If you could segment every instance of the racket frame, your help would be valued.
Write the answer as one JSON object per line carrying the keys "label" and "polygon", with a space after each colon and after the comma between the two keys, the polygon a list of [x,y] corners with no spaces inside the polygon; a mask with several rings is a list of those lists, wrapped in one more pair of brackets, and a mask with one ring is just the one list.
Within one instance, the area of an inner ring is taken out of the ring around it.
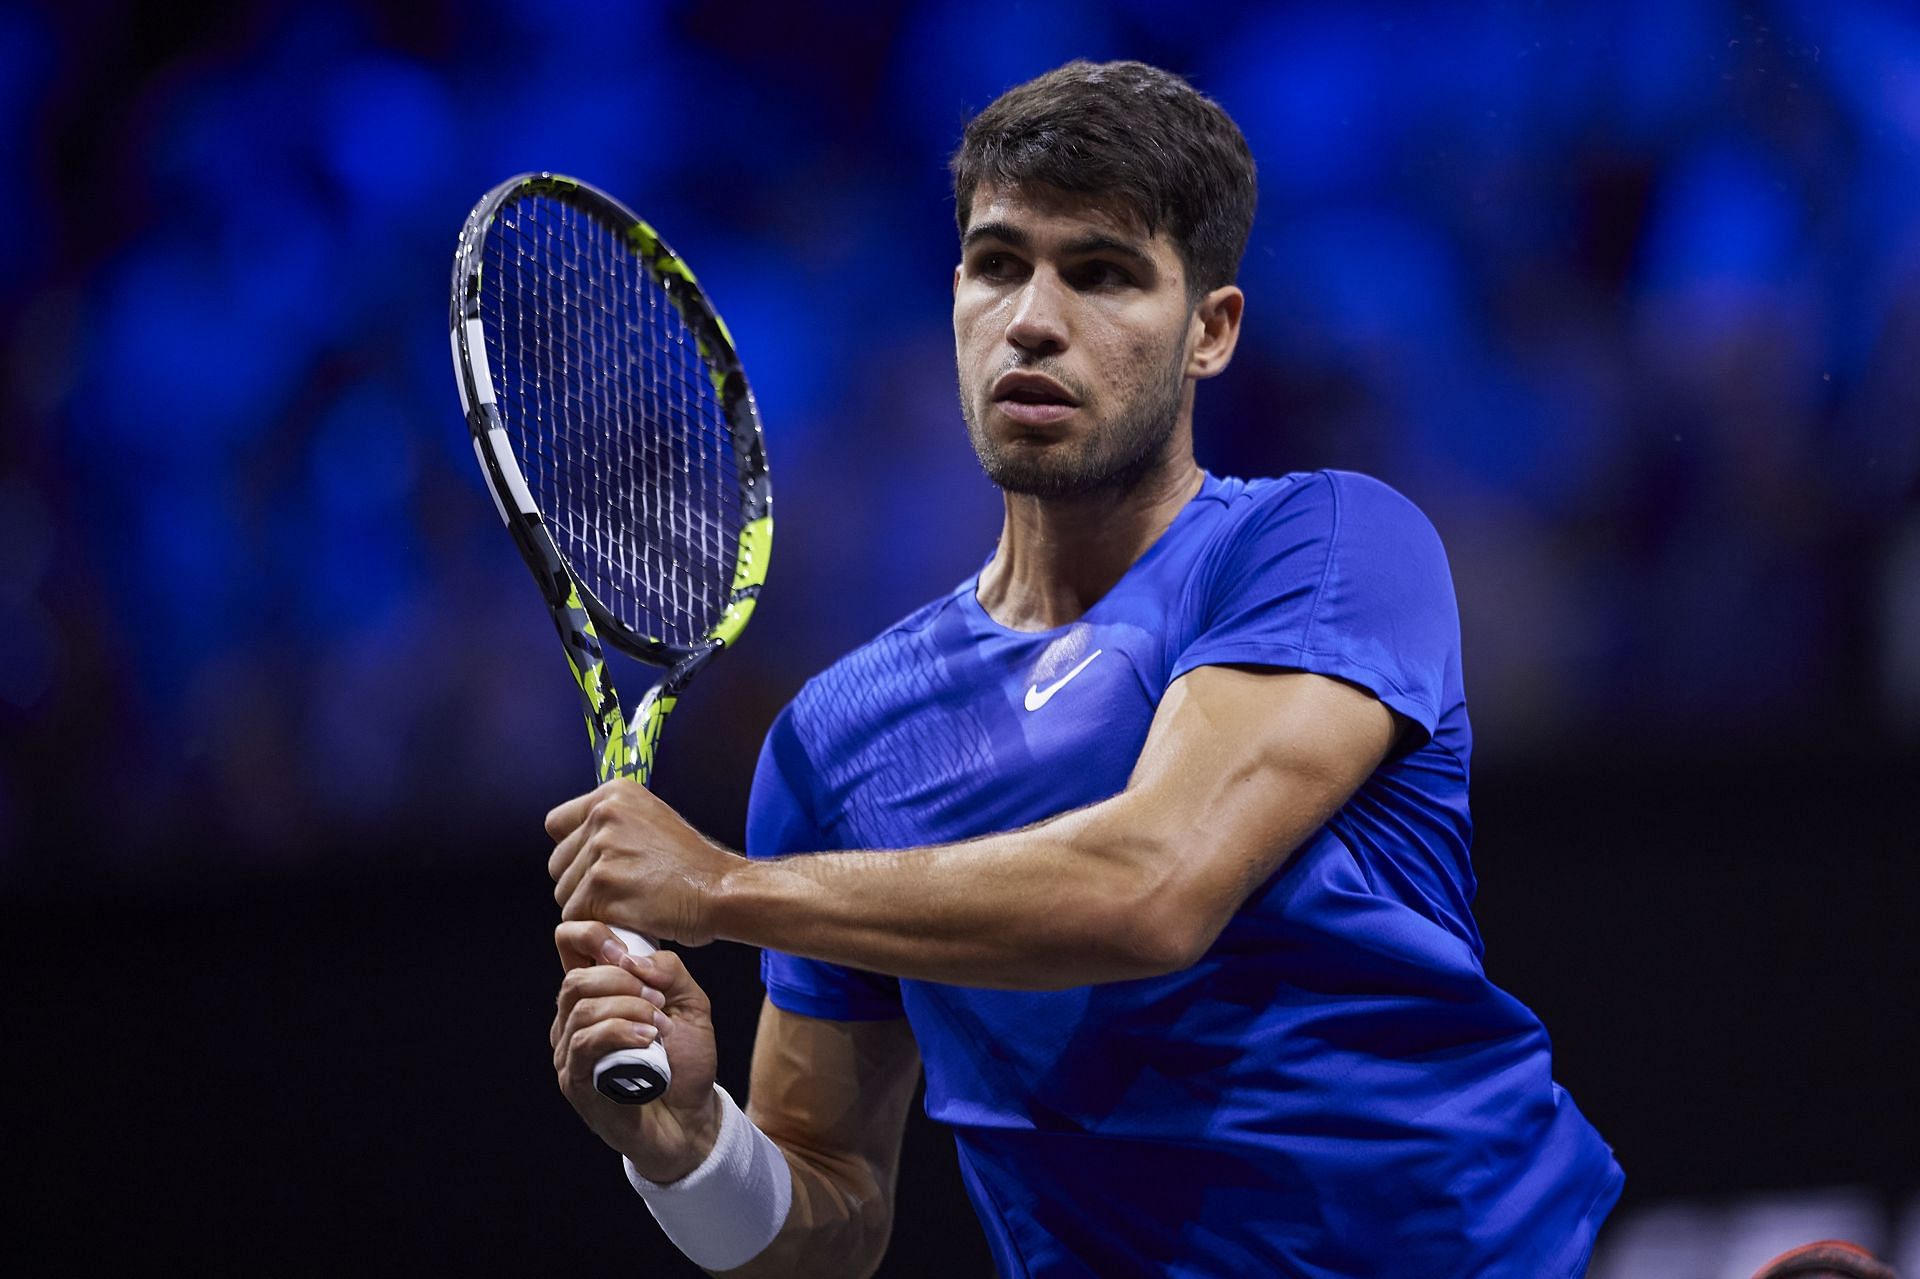
{"label": "racket frame", "polygon": [[[543,171],[519,175],[498,185],[478,202],[462,228],[455,256],[450,338],[462,404],[482,471],[496,506],[542,590],[578,685],[600,781],[626,776],[645,784],[650,780],[661,725],[694,675],[744,630],[764,583],[772,538],[771,491],[759,412],[730,334],[691,271],[651,226],[612,197],[579,180]],[[484,340],[481,299],[486,234],[502,211],[518,200],[538,196],[569,204],[617,232],[692,332],[732,436],[742,516],[729,600],[703,639],[681,647],[631,630],[581,582],[552,536],[519,467],[497,402]],[[629,715],[624,714],[607,673],[602,638],[621,652],[665,672]]]}

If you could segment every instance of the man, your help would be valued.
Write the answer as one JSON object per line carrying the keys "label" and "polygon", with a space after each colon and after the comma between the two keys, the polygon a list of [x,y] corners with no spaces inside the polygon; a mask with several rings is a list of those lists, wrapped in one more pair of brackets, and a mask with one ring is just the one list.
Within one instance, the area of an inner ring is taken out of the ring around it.
{"label": "man", "polygon": [[[929,1115],[953,1127],[963,1175],[1000,1270],[1009,1275],[1565,1276],[1579,1273],[1623,1179],[1607,1148],[1555,1083],[1540,1022],[1484,978],[1470,900],[1467,721],[1452,588],[1438,537],[1411,504],[1375,481],[1336,472],[1246,482],[1205,475],[1191,453],[1194,388],[1230,362],[1244,302],[1233,282],[1253,217],[1254,165],[1227,115],[1177,78],[1136,63],[1075,63],[1012,90],[971,121],[952,165],[962,246],[952,305],[962,409],[980,462],[1005,495],[1003,535],[979,574],[811,680],[771,728],[755,779],[744,859],[703,839],[640,787],[616,782],[557,808],[548,821],[567,973],[552,1036],[562,1088],[587,1122],[629,1160],[629,1174],[673,1239],[702,1266],[757,1275],[870,1273],[884,1250],[904,1114],[923,1058]],[[767,993],[753,1059],[750,1119],[713,1087],[715,1051],[704,998],[675,956],[634,959],[594,919],[697,945],[719,936],[763,946]],[[611,1106],[590,1085],[594,1060],[664,1033],[675,1079],[661,1103]]]}

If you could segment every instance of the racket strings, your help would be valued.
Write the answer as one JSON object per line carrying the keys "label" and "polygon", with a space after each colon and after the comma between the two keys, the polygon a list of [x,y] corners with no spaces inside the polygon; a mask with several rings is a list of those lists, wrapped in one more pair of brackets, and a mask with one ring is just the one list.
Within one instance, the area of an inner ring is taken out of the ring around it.
{"label": "racket strings", "polygon": [[532,196],[506,206],[488,233],[480,307],[501,414],[537,504],[570,568],[616,619],[640,636],[682,647],[694,645],[716,623],[730,596],[742,515],[739,472],[730,425],[692,331],[619,230],[560,201]]}

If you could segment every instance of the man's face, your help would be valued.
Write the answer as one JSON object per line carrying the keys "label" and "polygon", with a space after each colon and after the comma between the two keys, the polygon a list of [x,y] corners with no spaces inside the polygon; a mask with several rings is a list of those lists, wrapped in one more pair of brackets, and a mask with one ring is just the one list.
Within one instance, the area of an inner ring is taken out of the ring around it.
{"label": "man's face", "polygon": [[1178,422],[1185,395],[1191,312],[1179,253],[1163,230],[1150,238],[1126,215],[1052,188],[1005,188],[982,185],[976,192],[954,284],[954,320],[960,401],[973,445],[988,476],[1006,491],[1050,497],[1129,488],[1158,464]]}

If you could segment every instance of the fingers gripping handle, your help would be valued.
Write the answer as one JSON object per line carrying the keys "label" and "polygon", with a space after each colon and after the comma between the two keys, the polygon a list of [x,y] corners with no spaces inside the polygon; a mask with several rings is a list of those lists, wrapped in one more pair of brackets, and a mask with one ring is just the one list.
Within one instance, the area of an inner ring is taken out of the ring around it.
{"label": "fingers gripping handle", "polygon": [[[597,1090],[604,1096],[618,1103],[636,1105],[648,1103],[664,1093],[671,1078],[669,1063],[663,1044],[657,1039],[646,1047],[619,1049],[600,1059],[594,1067],[594,1082]],[[652,955],[657,948],[635,933],[623,928],[608,926],[632,955],[639,956]]]}

